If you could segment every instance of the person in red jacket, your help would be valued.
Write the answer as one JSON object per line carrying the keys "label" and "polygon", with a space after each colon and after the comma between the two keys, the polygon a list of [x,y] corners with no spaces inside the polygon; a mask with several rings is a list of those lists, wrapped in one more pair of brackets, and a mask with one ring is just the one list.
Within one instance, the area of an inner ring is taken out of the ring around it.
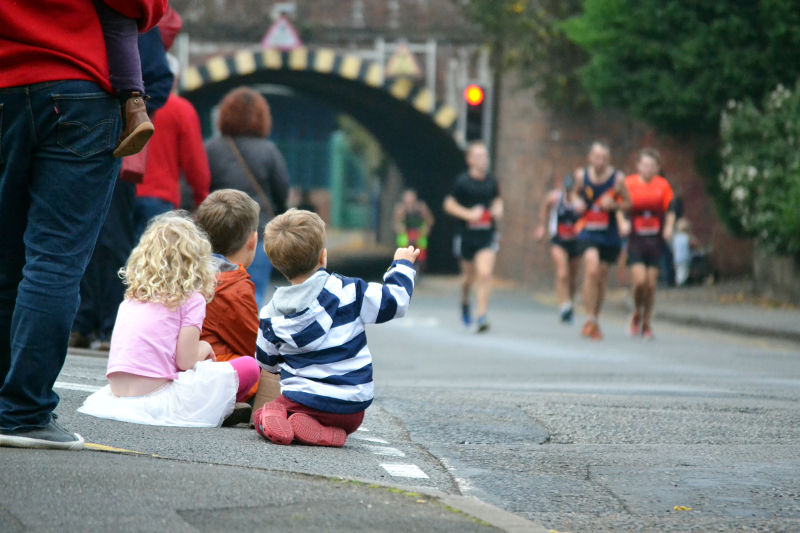
{"label": "person in red jacket", "polygon": [[[52,413],[60,399],[52,389],[65,360],[70,329],[78,304],[79,284],[107,210],[120,162],[111,154],[121,129],[119,106],[111,91],[103,34],[93,2],[86,0],[42,1],[36,2],[0,2],[0,112],[2,116],[0,130],[0,358],[0,446],[70,449],[83,448],[83,438],[59,426]],[[106,5],[137,21],[140,32],[153,27],[166,10],[166,0],[105,0]]]}
{"label": "person in red jacket", "polygon": [[[193,191],[195,208],[208,196],[211,176],[208,161],[203,141],[199,117],[191,103],[184,98],[173,93],[154,117],[156,131],[149,146],[143,182],[137,185],[137,196],[134,214],[137,238],[142,234],[149,220],[157,215],[180,207],[181,200],[180,181],[181,171]],[[177,72],[173,71],[177,80]]]}

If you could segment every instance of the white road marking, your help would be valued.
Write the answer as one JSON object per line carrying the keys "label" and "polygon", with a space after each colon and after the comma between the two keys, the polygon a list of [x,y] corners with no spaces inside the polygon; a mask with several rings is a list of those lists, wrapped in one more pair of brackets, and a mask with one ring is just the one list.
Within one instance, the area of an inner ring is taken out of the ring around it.
{"label": "white road marking", "polygon": [[421,479],[427,479],[430,477],[422,471],[416,464],[381,464],[380,466],[386,470],[392,477],[401,477]]}
{"label": "white road marking", "polygon": [[370,430],[364,427],[360,427],[356,430],[358,431],[369,432]]}
{"label": "white road marking", "polygon": [[58,388],[66,390],[70,390],[86,392],[95,392],[101,389],[103,387],[84,384],[56,381],[53,388]]}
{"label": "white road marking", "polygon": [[366,436],[364,435],[360,435],[356,433],[356,434],[351,435],[351,438],[358,440],[376,443],[381,444],[390,444],[386,440],[375,437]]}
{"label": "white road marking", "polygon": [[400,450],[396,448],[385,446],[365,445],[366,448],[374,454],[379,455],[397,457],[405,457],[405,453]]}
{"label": "white road marking", "polygon": [[439,326],[441,322],[438,317],[404,317],[403,320],[397,321],[397,323],[392,325],[395,327],[410,328],[434,328]]}

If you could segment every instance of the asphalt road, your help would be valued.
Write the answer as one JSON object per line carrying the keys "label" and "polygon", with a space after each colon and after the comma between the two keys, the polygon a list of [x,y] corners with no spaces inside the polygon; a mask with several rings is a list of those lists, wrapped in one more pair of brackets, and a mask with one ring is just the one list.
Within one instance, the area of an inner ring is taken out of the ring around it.
{"label": "asphalt road", "polygon": [[[753,531],[800,531],[800,345],[655,323],[656,342],[646,343],[623,336],[624,316],[605,317],[606,341],[595,343],[578,338],[579,325],[561,326],[552,308],[536,303],[528,293],[506,289],[498,292],[491,311],[492,331],[479,337],[459,326],[455,287],[450,280],[423,279],[408,317],[367,331],[375,362],[376,401],[368,411],[363,430],[352,436],[343,450],[271,445],[245,428],[189,429],[144,427],[96,419],[74,412],[89,391],[103,384],[104,359],[71,354],[59,379],[61,421],[93,443],[140,452],[136,457],[83,451],[63,469],[63,452],[0,451],[0,476],[13,463],[16,485],[27,486],[47,473],[73,477],[92,503],[73,512],[96,525],[101,508],[115,501],[113,485],[129,499],[148,503],[147,484],[134,484],[138,468],[144,477],[160,470],[204,484],[217,501],[230,497],[240,512],[180,515],[197,530],[214,531],[214,523],[231,531],[248,530],[244,507],[269,505],[259,487],[274,477],[274,486],[301,496],[284,504],[299,508],[329,492],[300,474],[361,480],[447,494],[472,496],[550,529],[561,531]],[[430,506],[422,510],[392,492],[390,497],[347,486],[361,500],[387,501],[385,512],[409,519],[402,530],[466,530],[484,525]],[[47,504],[46,498],[3,482],[0,493],[0,522],[18,514],[8,501]],[[298,523],[302,526],[341,524],[351,529],[381,529],[362,521],[349,521],[340,513]],[[161,502],[181,485],[175,483],[159,488]],[[206,509],[211,504],[181,504],[180,509]],[[114,480],[113,472],[126,472],[126,478]]]}

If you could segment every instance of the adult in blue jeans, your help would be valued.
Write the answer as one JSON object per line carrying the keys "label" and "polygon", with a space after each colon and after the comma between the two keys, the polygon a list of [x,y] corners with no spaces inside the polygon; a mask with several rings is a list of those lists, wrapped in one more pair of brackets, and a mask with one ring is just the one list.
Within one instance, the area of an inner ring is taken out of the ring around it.
{"label": "adult in blue jeans", "polygon": [[[121,128],[119,101],[111,95],[103,38],[92,2],[67,0],[60,2],[58,16],[54,18],[50,2],[0,2],[0,65],[0,189],[0,395],[0,446],[75,449],[83,447],[83,438],[59,426],[52,413],[60,400],[52,388],[65,360],[70,329],[78,304],[80,282],[108,207],[120,163],[111,154]],[[105,0],[135,15],[143,29],[156,23],[167,6],[163,0]]]}
{"label": "adult in blue jeans", "polygon": [[[108,350],[118,308],[123,299],[125,287],[118,275],[119,269],[124,266],[138,239],[134,217],[137,184],[118,178],[113,194],[109,210],[96,242],[95,248],[80,285],[80,304],[73,324],[70,342],[70,347],[89,348],[93,338],[100,342],[98,348]],[[173,76],[168,66],[160,29],[156,27],[138,37],[138,41],[143,79],[148,99],[146,103],[148,113],[153,114],[167,102],[173,83]]]}

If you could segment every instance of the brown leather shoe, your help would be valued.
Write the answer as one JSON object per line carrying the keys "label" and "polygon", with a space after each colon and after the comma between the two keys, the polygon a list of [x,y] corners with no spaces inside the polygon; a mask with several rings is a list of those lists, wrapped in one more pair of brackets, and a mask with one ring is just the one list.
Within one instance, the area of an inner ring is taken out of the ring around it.
{"label": "brown leather shoe", "polygon": [[123,105],[123,110],[124,128],[113,153],[114,157],[121,157],[136,154],[142,150],[154,133],[154,127],[147,113],[144,99],[140,92],[133,92]]}

